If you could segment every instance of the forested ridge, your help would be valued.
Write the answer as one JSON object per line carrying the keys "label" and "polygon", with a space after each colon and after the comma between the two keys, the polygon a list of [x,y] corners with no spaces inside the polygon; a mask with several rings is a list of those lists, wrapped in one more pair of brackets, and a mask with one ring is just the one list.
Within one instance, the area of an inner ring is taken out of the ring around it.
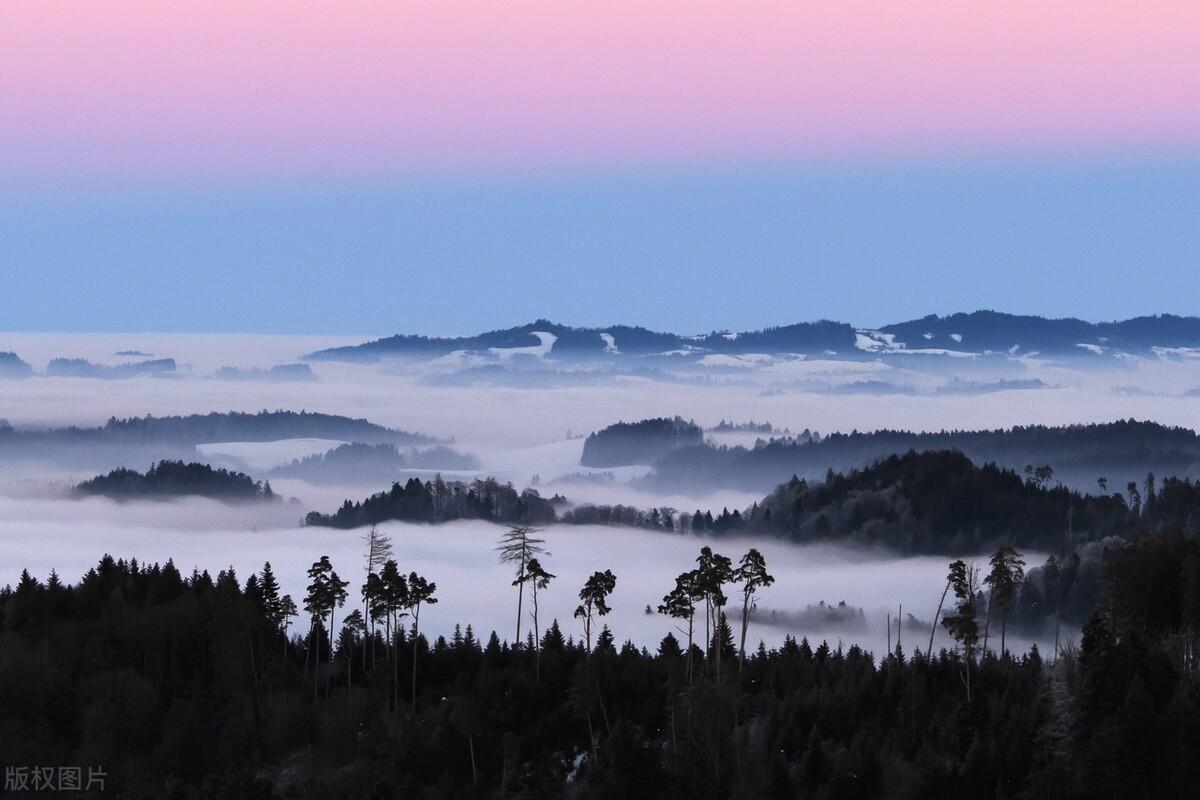
{"label": "forested ridge", "polygon": [[677,416],[673,418],[654,418],[632,423],[618,422],[588,436],[584,443],[580,461],[581,465],[601,468],[634,464],[652,464],[674,449],[700,445],[703,441],[703,430],[692,421],[686,421]]}
{"label": "forested ridge", "polygon": [[[664,596],[660,610],[682,625],[651,651],[625,642],[603,624],[609,597],[622,591],[620,576],[599,569],[581,588],[577,620],[543,622],[513,640],[457,626],[452,635],[428,636],[420,630],[420,611],[446,592],[432,576],[405,575],[385,536],[371,531],[367,543],[369,573],[361,592],[334,569],[359,572],[361,566],[314,561],[303,603],[281,594],[270,564],[244,581],[230,570],[181,574],[172,563],[147,566],[106,556],[75,585],[23,573],[17,585],[0,593],[0,758],[6,765],[103,764],[110,793],[133,797],[205,798],[336,797],[590,797],[1047,798],[1186,797],[1199,779],[1200,544],[1177,534],[1157,534],[1114,549],[1104,560],[1104,597],[1084,630],[1080,648],[1018,656],[1005,652],[991,609],[1020,568],[1019,553],[998,549],[985,579],[970,564],[951,562],[946,586],[928,586],[931,597],[949,594],[932,658],[923,631],[910,631],[890,655],[789,638],[777,650],[740,642],[742,611],[771,589],[768,566],[752,548],[738,562],[705,547]],[[553,579],[532,531],[516,528],[501,541],[526,604]],[[991,641],[981,628],[987,595]]]}
{"label": "forested ridge", "polygon": [[1029,463],[1051,465],[1059,479],[1077,488],[1091,488],[1098,477],[1107,477],[1115,486],[1143,478],[1148,471],[1163,475],[1200,477],[1200,438],[1194,430],[1132,419],[1108,423],[1061,426],[1034,425],[982,431],[948,430],[937,432],[916,432],[897,430],[839,433],[822,436],[783,436],[760,440],[754,447],[702,444],[665,452],[644,482],[659,491],[694,491],[698,489],[732,488],[764,491],[794,475],[811,480],[818,479],[828,470],[842,471],[864,467],[882,458],[912,450],[959,450],[978,463],[992,462],[1017,471]]}
{"label": "forested ridge", "polygon": [[543,498],[536,489],[519,490],[491,479],[467,483],[412,479],[358,502],[347,500],[335,513],[310,512],[307,524],[351,528],[393,520],[436,523],[465,518],[517,524],[589,524],[622,525],[670,532],[715,535],[768,535],[796,542],[831,541],[877,546],[901,553],[933,553],[980,552],[1002,542],[1048,551],[1068,539],[1075,543],[1097,541],[1129,531],[1180,530],[1200,535],[1200,482],[1170,477],[1157,482],[1152,474],[1118,488],[1101,479],[1094,494],[1084,494],[1058,484],[1052,467],[1027,465],[1020,473],[991,464],[978,465],[956,451],[911,452],[883,459],[869,467],[838,473],[828,469],[823,480],[812,483],[794,476],[749,509],[694,510],[584,504],[571,507],[565,497]]}
{"label": "forested ridge", "polygon": [[82,482],[74,488],[75,496],[98,495],[120,500],[176,498],[186,496],[199,496],[228,501],[262,500],[267,501],[278,500],[268,481],[260,482],[243,473],[199,463],[186,463],[179,461],[163,461],[153,465],[144,473],[124,467]]}
{"label": "forested ridge", "polygon": [[343,528],[355,528],[391,520],[436,523],[467,519],[477,519],[500,523],[529,524],[547,524],[557,520],[556,506],[566,502],[563,497],[544,498],[534,489],[517,490],[509,483],[501,483],[492,478],[469,481],[444,481],[440,475],[426,482],[414,477],[404,482],[395,482],[388,491],[375,494],[361,501],[346,500],[334,513],[309,512],[305,521],[309,525]]}

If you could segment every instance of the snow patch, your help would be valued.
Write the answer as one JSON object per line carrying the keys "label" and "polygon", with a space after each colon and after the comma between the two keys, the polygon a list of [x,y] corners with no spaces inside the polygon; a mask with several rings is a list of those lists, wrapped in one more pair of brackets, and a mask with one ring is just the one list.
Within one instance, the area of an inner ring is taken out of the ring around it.
{"label": "snow patch", "polygon": [[1087,343],[1076,343],[1076,347],[1080,348],[1095,354],[1100,355],[1104,354],[1106,352],[1105,348],[1098,345]]}
{"label": "snow patch", "polygon": [[526,355],[544,359],[550,352],[558,338],[555,334],[541,331],[530,332],[539,339],[539,344],[526,347],[500,348],[489,348],[489,352],[499,357],[501,361],[507,361],[518,355]]}
{"label": "snow patch", "polygon": [[604,343],[604,352],[615,354],[620,352],[615,342],[615,338],[609,333],[606,332],[598,334]]}
{"label": "snow patch", "polygon": [[963,339],[962,335],[957,333],[951,333],[949,337],[957,343],[962,343]]}

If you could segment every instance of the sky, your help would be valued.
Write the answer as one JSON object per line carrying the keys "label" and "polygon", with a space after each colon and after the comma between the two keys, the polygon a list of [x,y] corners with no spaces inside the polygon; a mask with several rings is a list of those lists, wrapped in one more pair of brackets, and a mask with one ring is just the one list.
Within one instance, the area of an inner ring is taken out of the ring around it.
{"label": "sky", "polygon": [[0,329],[67,331],[225,331],[381,334],[403,331],[460,333],[547,317],[578,324],[636,323],[682,331],[745,328],[827,317],[865,325],[981,307],[1103,320],[1154,312],[1193,313],[1200,244],[1200,9],[1192,2],[810,2],[335,3],[136,2],[92,4],[46,0],[0,7]]}

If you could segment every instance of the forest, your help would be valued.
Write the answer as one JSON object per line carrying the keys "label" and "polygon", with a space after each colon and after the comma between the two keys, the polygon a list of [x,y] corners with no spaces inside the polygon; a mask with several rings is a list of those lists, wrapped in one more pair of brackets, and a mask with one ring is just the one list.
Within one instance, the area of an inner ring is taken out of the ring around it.
{"label": "forest", "polygon": [[118,500],[149,499],[165,499],[186,496],[201,496],[228,502],[245,501],[278,501],[268,481],[260,483],[246,474],[198,463],[186,463],[179,461],[160,461],[143,473],[127,468],[121,468],[82,482],[73,489],[76,496],[102,496]]}
{"label": "forest", "polygon": [[309,512],[305,520],[307,525],[343,528],[355,528],[391,520],[436,523],[470,519],[478,519],[501,523],[533,525],[554,522],[557,516],[556,507],[566,503],[565,498],[557,495],[549,499],[543,498],[535,489],[516,490],[511,484],[499,482],[492,478],[475,480],[470,482],[445,481],[439,476],[424,482],[414,476],[403,483],[395,482],[388,491],[379,493],[358,502],[346,500],[338,510],[330,514]]}
{"label": "forest", "polygon": [[477,457],[443,445],[435,445],[402,452],[392,443],[369,444],[354,442],[340,445],[325,452],[311,455],[272,469],[270,474],[279,477],[299,478],[310,483],[348,483],[378,481],[408,470],[471,470],[479,468],[480,463]]}
{"label": "forest", "polygon": [[646,419],[635,423],[618,422],[588,436],[584,443],[580,462],[582,466],[602,468],[634,464],[652,464],[668,453],[678,448],[699,446],[703,441],[703,430],[694,423],[677,416],[673,419],[665,418]]}
{"label": "forest", "polygon": [[1106,477],[1114,486],[1141,479],[1149,472],[1193,477],[1200,462],[1200,436],[1190,429],[1131,419],[1107,423],[1061,426],[1033,425],[982,431],[915,432],[896,430],[838,433],[821,436],[784,436],[761,439],[753,448],[704,444],[666,452],[654,465],[654,472],[642,481],[647,487],[662,491],[693,491],[723,488],[765,491],[793,475],[810,480],[819,479],[829,468],[839,471],[864,467],[880,459],[911,450],[959,450],[977,463],[991,462],[1019,471],[1028,463],[1052,465],[1057,479],[1077,489],[1091,489],[1099,477]]}
{"label": "forest", "polygon": [[500,557],[513,568],[518,627],[512,638],[463,626],[433,637],[420,630],[421,609],[438,600],[437,576],[405,575],[385,536],[373,530],[364,535],[366,579],[360,587],[338,576],[364,570],[314,555],[305,598],[282,596],[270,564],[243,579],[230,570],[181,574],[172,563],[148,565],[106,556],[75,585],[23,573],[17,585],[0,591],[0,685],[22,689],[0,693],[0,751],[5,764],[103,764],[107,791],[131,797],[202,798],[344,797],[387,798],[613,797],[1022,798],[1185,797],[1200,778],[1200,658],[1200,544],[1174,533],[1143,535],[1104,558],[1104,596],[1086,625],[1080,647],[1018,655],[1006,651],[1001,626],[1022,561],[1015,549],[999,547],[985,569],[952,561],[945,586],[927,587],[946,601],[938,630],[912,630],[887,654],[790,638],[769,650],[743,634],[749,608],[770,591],[769,564],[752,548],[737,560],[704,547],[665,592],[659,611],[680,624],[652,650],[635,647],[604,624],[608,598],[621,590],[620,576],[598,567],[581,588],[574,620],[539,620],[536,595],[555,578],[539,561],[539,541],[530,529],[514,528],[498,539]]}
{"label": "forest", "polygon": [[641,509],[626,505],[583,504],[572,507],[561,494],[544,499],[536,489],[520,490],[492,479],[464,482],[412,479],[359,502],[347,500],[334,514],[309,513],[307,524],[351,528],[393,520],[436,523],[460,519],[479,519],[527,525],[552,523],[617,525],[712,536],[767,535],[798,543],[822,541],[878,546],[900,554],[978,552],[1003,542],[1044,551],[1057,550],[1065,540],[1074,545],[1117,537],[1128,531],[1177,530],[1200,536],[1200,483],[1172,476],[1159,481],[1151,474],[1120,489],[1101,477],[1095,494],[1084,494],[1060,485],[1050,465],[1027,465],[1020,473],[991,464],[977,465],[956,451],[911,452],[886,458],[866,468],[838,473],[827,469],[824,479],[813,484],[794,476],[749,509],[681,511],[666,507]]}

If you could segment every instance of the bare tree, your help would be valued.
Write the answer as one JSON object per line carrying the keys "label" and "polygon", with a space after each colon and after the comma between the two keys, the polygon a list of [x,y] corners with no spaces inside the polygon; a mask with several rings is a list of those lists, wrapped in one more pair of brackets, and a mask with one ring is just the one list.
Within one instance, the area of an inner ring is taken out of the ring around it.
{"label": "bare tree", "polygon": [[[362,536],[366,548],[365,555],[367,576],[362,587],[365,623],[365,630],[369,632],[373,645],[374,639],[375,621],[371,611],[373,603],[371,591],[378,586],[372,579],[392,556],[392,544],[389,536],[379,531],[375,524]],[[366,667],[367,652],[365,646],[362,654],[364,670]]]}

